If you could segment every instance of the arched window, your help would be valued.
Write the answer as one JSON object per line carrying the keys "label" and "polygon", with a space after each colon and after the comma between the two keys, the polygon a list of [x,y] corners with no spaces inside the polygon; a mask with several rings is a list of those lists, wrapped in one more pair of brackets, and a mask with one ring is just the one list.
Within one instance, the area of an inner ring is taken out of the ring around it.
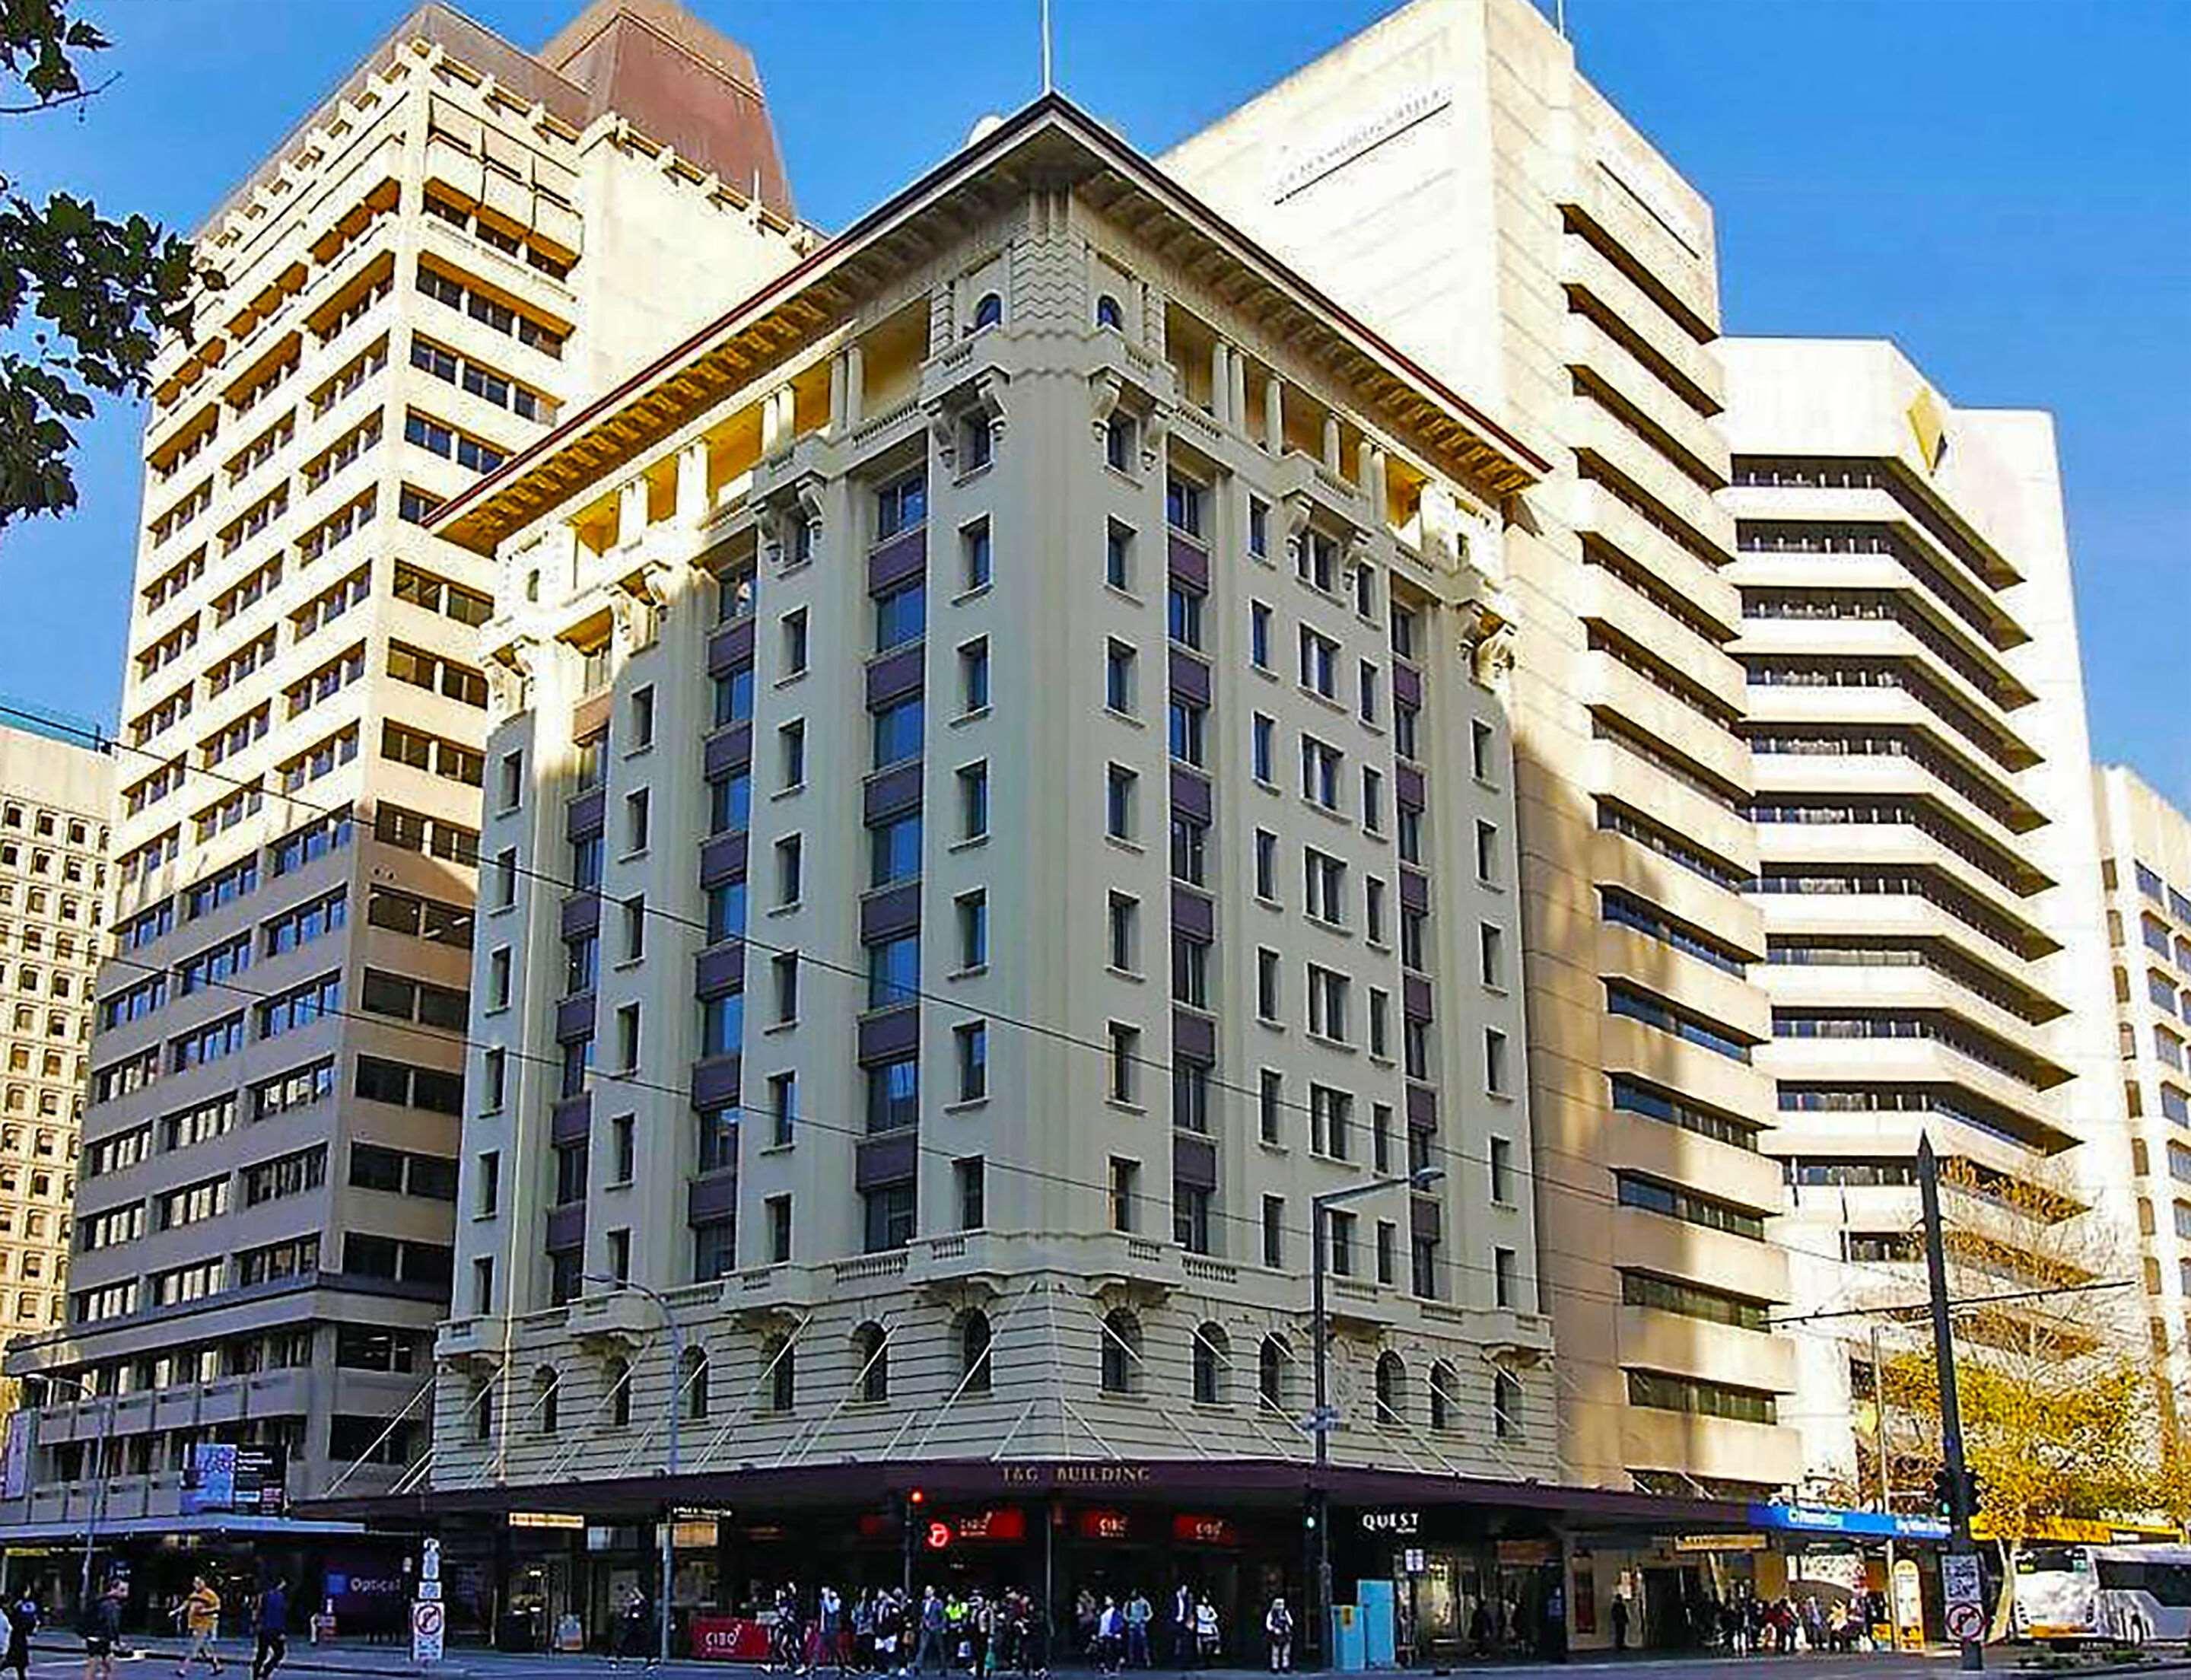
{"label": "arched window", "polygon": [[889,1398],[889,1361],[885,1333],[880,1325],[871,1321],[862,1324],[853,1332],[852,1343],[861,1400],[870,1403],[883,1403]]}
{"label": "arched window", "polygon": [[611,1420],[612,1426],[619,1427],[629,1427],[631,1416],[631,1392],[630,1368],[629,1362],[620,1358],[612,1358],[608,1361],[605,1373],[610,1392]]}
{"label": "arched window", "polygon": [[1265,1409],[1282,1413],[1285,1410],[1287,1372],[1290,1361],[1289,1351],[1283,1339],[1274,1335],[1264,1337],[1258,1353],[1258,1392],[1260,1403]]}
{"label": "arched window", "polygon": [[986,1313],[972,1309],[962,1317],[959,1331],[959,1347],[962,1377],[966,1392],[987,1392],[993,1387],[992,1325]]}
{"label": "arched window", "polygon": [[1226,1353],[1226,1338],[1222,1329],[1214,1323],[1204,1323],[1195,1330],[1192,1346],[1192,1392],[1194,1402],[1203,1404],[1220,1404],[1223,1398],[1223,1378]]}
{"label": "arched window", "polygon": [[763,1362],[770,1375],[770,1409],[776,1412],[789,1412],[794,1409],[796,1391],[795,1352],[786,1337],[779,1335],[771,1338],[763,1347]]}
{"label": "arched window", "polygon": [[475,1381],[469,1399],[469,1410],[473,1440],[484,1444],[491,1439],[492,1432],[493,1396],[492,1383],[487,1379]]}
{"label": "arched window", "polygon": [[1500,1370],[1494,1375],[1494,1432],[1497,1438],[1503,1440],[1519,1439],[1522,1432],[1522,1390],[1518,1378],[1510,1372]]}
{"label": "arched window", "polygon": [[691,1420],[703,1420],[709,1415],[709,1362],[705,1351],[698,1347],[688,1347],[684,1351],[679,1368],[679,1389],[686,1417]]}
{"label": "arched window", "polygon": [[1101,1375],[1101,1387],[1106,1393],[1125,1394],[1135,1392],[1142,1334],[1137,1318],[1127,1309],[1116,1308],[1103,1319]]}
{"label": "arched window", "polygon": [[559,1401],[560,1375],[553,1367],[543,1366],[537,1369],[533,1375],[534,1398],[532,1414],[536,1429],[540,1434],[552,1436],[558,1432],[560,1407]]}
{"label": "arched window", "polygon": [[1374,1378],[1377,1422],[1387,1425],[1401,1423],[1404,1416],[1404,1367],[1398,1355],[1389,1351],[1380,1356],[1375,1367]]}
{"label": "arched window", "polygon": [[1430,1378],[1430,1426],[1435,1431],[1447,1431],[1455,1427],[1458,1402],[1458,1395],[1455,1375],[1451,1366],[1442,1361],[1432,1365]]}
{"label": "arched window", "polygon": [[1096,322],[1098,327],[1124,330],[1123,310],[1116,297],[1106,293],[1098,298],[1096,311]]}
{"label": "arched window", "polygon": [[971,327],[976,331],[985,327],[999,324],[1003,317],[1003,301],[999,293],[990,292],[983,294],[976,305]]}

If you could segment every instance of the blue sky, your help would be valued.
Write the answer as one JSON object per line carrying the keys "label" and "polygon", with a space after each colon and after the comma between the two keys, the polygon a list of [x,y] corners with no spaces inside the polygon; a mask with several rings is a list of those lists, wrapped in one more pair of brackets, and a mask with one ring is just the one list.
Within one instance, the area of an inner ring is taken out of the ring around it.
{"label": "blue sky", "polygon": [[[2191,809],[2191,738],[2183,669],[2191,625],[2191,5],[2136,0],[1568,0],[1583,68],[1716,204],[1728,332],[1893,337],[1956,403],[2052,409],[2063,458],[2096,755],[2131,761],[2176,801]],[[408,8],[399,0],[111,0],[87,8],[115,38],[119,82],[78,117],[4,119],[4,167],[34,187],[61,184],[189,228]],[[834,228],[952,150],[982,111],[1010,109],[1037,90],[1037,0],[688,0],[757,54],[802,214]],[[1391,9],[1374,0],[1053,0],[1060,85],[1155,153]],[[84,505],[68,520],[20,525],[0,538],[0,691],[110,720],[117,698],[139,489],[134,452],[142,416],[117,404],[86,430],[80,472]],[[538,45],[577,7],[577,0],[474,0],[464,8],[523,46]]]}

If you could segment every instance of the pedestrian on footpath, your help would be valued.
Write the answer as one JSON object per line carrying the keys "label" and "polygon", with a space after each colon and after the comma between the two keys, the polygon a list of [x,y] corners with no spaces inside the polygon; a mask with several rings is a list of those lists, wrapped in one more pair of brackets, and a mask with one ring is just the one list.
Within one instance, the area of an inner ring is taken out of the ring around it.
{"label": "pedestrian on footpath", "polygon": [[1294,1618],[1282,1593],[1273,1597],[1266,1611],[1265,1627],[1268,1649],[1270,1671],[1274,1673],[1291,1672],[1292,1665],[1292,1648],[1294,1634]]}
{"label": "pedestrian on footpath", "polygon": [[1194,1614],[1194,1632],[1196,1644],[1202,1666],[1211,1669],[1216,1666],[1222,1648],[1217,1611],[1205,1592],[1197,1601]]}
{"label": "pedestrian on footpath", "polygon": [[1150,1626],[1153,1615],[1153,1609],[1145,1592],[1136,1586],[1124,1608],[1125,1637],[1124,1663],[1127,1666],[1146,1670],[1151,1666]]}
{"label": "pedestrian on footpath", "polygon": [[224,1671],[216,1643],[222,1603],[219,1595],[202,1575],[193,1575],[191,1590],[176,1610],[176,1620],[187,1634],[188,1644],[174,1671],[178,1677],[186,1676],[192,1663],[203,1660],[215,1676]]}
{"label": "pedestrian on footpath", "polygon": [[32,1592],[27,1587],[4,1608],[9,1635],[4,1659],[0,1659],[0,1666],[14,1669],[19,1680],[28,1680],[31,1637],[43,1619],[42,1609]]}
{"label": "pedestrian on footpath", "polygon": [[285,1577],[276,1575],[259,1593],[253,1614],[255,1648],[252,1670],[253,1680],[269,1680],[286,1658],[288,1613],[287,1584]]}
{"label": "pedestrian on footpath", "polygon": [[121,1609],[127,1595],[127,1586],[120,1579],[110,1579],[105,1589],[83,1611],[83,1630],[86,1649],[86,1680],[113,1680],[114,1647],[119,1637]]}

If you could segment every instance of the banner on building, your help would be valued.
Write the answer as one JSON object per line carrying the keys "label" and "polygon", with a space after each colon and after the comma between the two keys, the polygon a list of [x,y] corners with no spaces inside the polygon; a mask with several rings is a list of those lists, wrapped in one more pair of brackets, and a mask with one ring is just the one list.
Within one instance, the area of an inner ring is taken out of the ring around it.
{"label": "banner on building", "polygon": [[183,1514],[219,1513],[279,1515],[286,1506],[286,1450],[279,1446],[201,1442],[194,1447],[180,1493],[180,1507]]}

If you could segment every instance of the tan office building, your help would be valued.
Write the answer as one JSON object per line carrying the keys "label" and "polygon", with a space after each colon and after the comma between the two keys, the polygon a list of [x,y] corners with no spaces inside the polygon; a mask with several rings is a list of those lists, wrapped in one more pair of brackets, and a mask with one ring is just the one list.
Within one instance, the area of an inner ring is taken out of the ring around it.
{"label": "tan office building", "polygon": [[[1788,1250],[1797,1313],[1831,1313],[1922,1299],[1915,1148],[1926,1133],[1943,1163],[1943,1209],[1959,1294],[2011,1290],[2056,1267],[2103,1273],[2104,1233],[2128,1216],[2117,1073],[2112,1066],[2083,688],[2051,420],[2043,413],[1956,408],[1891,344],[1863,340],[1731,339],[1722,342],[1734,484],[1721,499],[1736,521],[1744,666],[1760,860],[1753,900],[1765,924],[1773,1039],[1757,1061],[1773,1081],[1778,1113],[1765,1146],[1787,1168],[1790,1205],[1773,1230]],[[1804,1327],[1797,1343],[1807,1492],[1836,1503],[1870,1504],[1877,1479],[1851,1427],[1870,1390],[1868,1321],[1838,1318]],[[2098,1324],[2111,1304],[2097,1298],[2032,1307]],[[1888,1322],[1883,1354],[1926,1347]],[[1985,1357],[1981,1325],[1968,1356]]]}
{"label": "tan office building", "polygon": [[1536,1203],[1562,1413],[1561,1475],[1579,1484],[1764,1500],[1797,1477],[1799,1439],[1778,1411],[1795,1380],[1794,1347],[1766,1319],[1789,1296],[1788,1262],[1765,1232],[1782,1199],[1778,1165],[1761,1144],[1774,1118],[1771,1082],[1755,1060],[1771,1020],[1754,968],[1766,954],[1761,914],[1741,891],[1757,869],[1742,668],[1727,650],[1740,631],[1732,520],[1715,498],[1729,481],[1716,339],[1718,308],[1710,208],[1576,71],[1572,47],[1527,0],[1416,0],[1182,145],[1164,160],[1187,183],[1444,374],[1485,393],[1497,413],[1551,447],[1552,470],[1525,493],[1505,553],[1517,625],[1512,700]]}
{"label": "tan office building", "polygon": [[[680,1557],[680,1603],[732,1610],[754,1580],[896,1581],[913,1487],[955,1569],[1055,1593],[1184,1577],[1221,1596],[1231,1626],[1300,1577],[1300,1496],[1312,1473],[1312,1200],[1358,1191],[1329,1215],[1334,1532],[1353,1574],[1390,1578],[1406,1535],[1434,1548],[1423,1636],[1459,1648],[1476,1595],[1509,1591],[1537,1617],[1556,1602],[1556,1399],[1534,1267],[1506,652],[1509,502],[1544,470],[1537,452],[1255,248],[1069,104],[1045,100],[986,134],[445,510],[436,529],[499,561],[504,584],[484,635],[504,710],[491,734],[454,1319],[443,1330],[431,1509],[543,1610],[596,1626],[663,1501],[727,1512]],[[579,1512],[609,1551],[552,1530],[507,1543],[465,1517]],[[572,886],[561,899],[518,890],[535,871]],[[1411,1524],[1362,1507],[1422,1503]]]}
{"label": "tan office building", "polygon": [[51,1395],[9,1535],[74,1529],[97,1487],[105,1524],[124,1536],[233,1520],[177,1513],[198,1446],[227,1442],[278,1451],[290,1500],[325,1491],[353,1463],[355,1485],[383,1486],[424,1451],[433,1328],[447,1309],[487,692],[476,630],[492,609],[492,568],[421,528],[432,510],[545,433],[606,377],[690,327],[700,294],[779,273],[804,249],[749,59],[663,0],[605,0],[534,55],[435,5],[404,20],[214,213],[198,238],[226,284],[202,305],[196,338],[161,355],[146,433],[144,516],[117,763],[120,796],[108,961],[93,1045],[67,1323],[11,1362],[82,1386]]}
{"label": "tan office building", "polygon": [[2169,1404],[2180,1425],[2191,1402],[2191,1073],[2187,1073],[2186,1043],[2191,1040],[2191,820],[2127,766],[2098,767],[2094,777],[2107,944],[2110,956],[2124,1123],[2127,1126],[2146,1310],[2153,1346],[2163,1365]]}
{"label": "tan office building", "polygon": [[9,703],[9,715],[0,719],[0,1344],[37,1336],[63,1322],[79,1130],[92,1027],[94,987],[102,941],[116,767],[92,726],[27,716],[28,709]]}

